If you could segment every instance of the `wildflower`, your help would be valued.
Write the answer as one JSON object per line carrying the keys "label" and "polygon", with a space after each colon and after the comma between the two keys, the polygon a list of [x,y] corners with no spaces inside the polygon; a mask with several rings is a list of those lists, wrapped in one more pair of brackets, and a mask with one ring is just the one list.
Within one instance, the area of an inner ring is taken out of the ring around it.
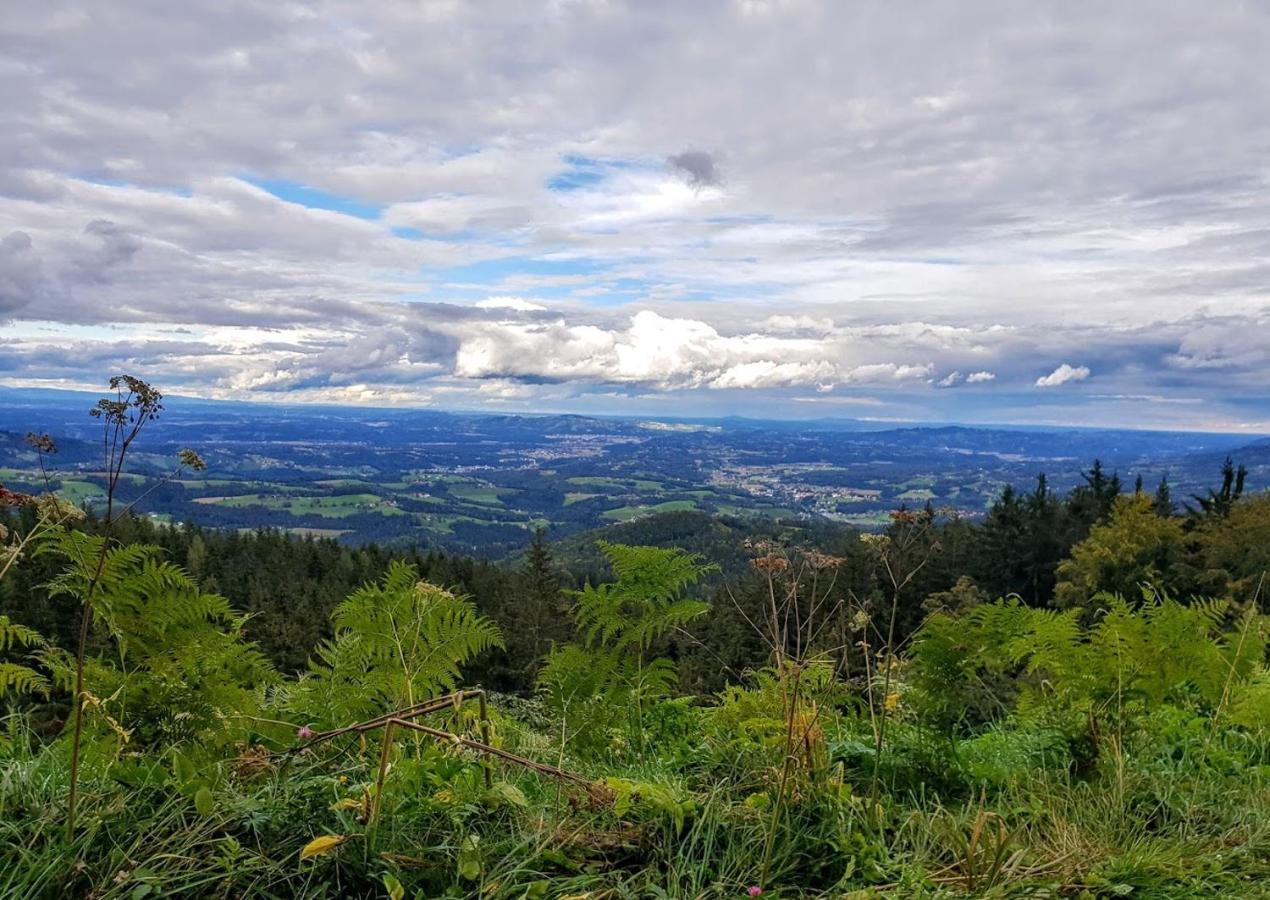
{"label": "wildflower", "polygon": [[757,885],[751,885],[747,891],[747,895],[752,898],[758,897],[763,894],[763,889]]}
{"label": "wildflower", "polygon": [[310,726],[306,724],[301,726],[297,729],[297,738],[301,740],[307,740],[313,737],[314,733]]}

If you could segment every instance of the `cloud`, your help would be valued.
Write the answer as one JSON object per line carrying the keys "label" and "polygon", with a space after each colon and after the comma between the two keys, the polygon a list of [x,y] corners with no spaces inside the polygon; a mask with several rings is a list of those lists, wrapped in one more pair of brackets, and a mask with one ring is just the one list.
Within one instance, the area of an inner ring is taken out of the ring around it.
{"label": "cloud", "polygon": [[1071,382],[1084,380],[1090,376],[1090,368],[1083,366],[1073,367],[1067,363],[1063,363],[1048,375],[1040,377],[1034,382],[1036,387],[1056,387]]}
{"label": "cloud", "polygon": [[13,230],[0,239],[0,315],[26,310],[42,314],[49,306],[69,301],[81,287],[108,284],[116,274],[116,270],[127,265],[141,248],[141,242],[136,236],[112,221],[96,219],[87,223],[82,234],[53,248],[51,252],[41,252],[27,231]]}
{"label": "cloud", "polygon": [[522,312],[544,311],[548,308],[540,304],[527,301],[522,297],[494,297],[479,301],[474,304],[477,309],[504,309]]}
{"label": "cloud", "polygon": [[[1182,5],[1061,6],[1030,0],[1006,7],[976,2],[927,9],[917,30],[904,10],[822,2],[641,5],[636,3],[346,4],[337,0],[194,10],[177,20],[141,0],[60,8],[30,3],[6,15],[0,82],[0,303],[7,377],[93,382],[98,365],[135,365],[190,392],[334,400],[479,398],[482,383],[517,385],[503,402],[560,402],[611,412],[660,396],[785,413],[791,399],[829,386],[827,400],[867,392],[889,416],[1029,416],[1034,385],[1072,381],[1083,366],[1037,378],[1036,360],[1095,359],[1105,396],[1195,396],[1226,421],[1266,419],[1270,313],[1266,155],[1270,150],[1270,70],[1259,63],[1270,34],[1270,8],[1222,3],[1199,18]],[[127,356],[119,335],[152,355]],[[935,390],[992,381],[991,390]]]}
{"label": "cloud", "polygon": [[40,261],[32,251],[32,242],[29,235],[21,231],[14,231],[0,238],[0,316],[17,311],[46,290]]}
{"label": "cloud", "polygon": [[824,388],[836,384],[890,384],[927,378],[932,368],[926,363],[850,362],[832,342],[773,337],[760,333],[723,334],[700,320],[667,317],[647,309],[634,314],[624,327],[607,328],[586,324],[570,324],[563,320],[534,323],[502,322],[464,322],[449,329],[458,342],[454,374],[467,378],[512,378],[549,381],[588,381],[623,384],[642,384],[669,390],[798,387]]}
{"label": "cloud", "polygon": [[141,248],[141,241],[137,236],[109,220],[96,219],[86,224],[84,233],[97,239],[97,244],[89,253],[71,260],[80,279],[88,281],[103,280],[111,269],[128,263]]}
{"label": "cloud", "polygon": [[702,151],[686,151],[668,157],[668,164],[684,176],[692,187],[716,187],[722,184],[722,176],[713,154]]}

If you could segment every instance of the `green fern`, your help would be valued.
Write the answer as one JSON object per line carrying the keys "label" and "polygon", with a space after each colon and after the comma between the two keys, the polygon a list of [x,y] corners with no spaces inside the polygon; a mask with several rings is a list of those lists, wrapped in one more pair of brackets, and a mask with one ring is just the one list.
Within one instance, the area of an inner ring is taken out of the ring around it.
{"label": "green fern", "polygon": [[[50,688],[49,680],[35,669],[15,662],[0,660],[0,698],[10,692],[20,696],[48,696]],[[34,651],[41,650],[47,646],[45,639],[35,630],[11,621],[7,616],[0,615],[0,652],[11,652],[18,648]]]}
{"label": "green fern", "polygon": [[35,670],[23,665],[6,662],[0,662],[0,698],[10,691],[19,696],[38,695],[46,698],[49,693],[49,683],[48,679]]}
{"label": "green fern", "polygon": [[566,726],[575,734],[598,742],[607,730],[623,722],[638,734],[641,714],[646,702],[669,696],[678,680],[677,668],[670,659],[645,657],[657,640],[683,628],[709,611],[709,604],[683,597],[683,593],[713,567],[700,565],[698,556],[671,549],[599,543],[618,580],[576,592],[573,617],[585,644],[560,646],[550,653],[538,678],[548,704],[566,719]]}
{"label": "green fern", "polygon": [[1014,600],[982,605],[960,619],[942,613],[931,616],[917,635],[913,652],[913,682],[921,693],[926,714],[947,729],[965,718],[1008,711],[1075,730],[1084,729],[1089,717],[1121,717],[1167,703],[1213,709],[1228,695],[1244,696],[1244,687],[1257,679],[1266,649],[1264,619],[1249,613],[1236,632],[1227,627],[1228,602],[1198,598],[1187,605],[1149,592],[1134,606],[1118,595],[1098,594],[1093,599],[1100,611],[1092,625],[1085,626],[1077,613],[1029,608]]}
{"label": "green fern", "polygon": [[11,621],[6,615],[0,615],[0,652],[7,651],[20,647],[25,648],[39,648],[46,645],[46,641],[36,630]]}
{"label": "green fern", "polygon": [[417,568],[395,561],[381,583],[365,585],[339,604],[333,614],[334,638],[318,647],[309,675],[293,694],[292,705],[318,721],[340,724],[418,702],[458,687],[463,664],[482,652],[503,645],[501,634],[492,621],[480,615],[470,600],[420,580]]}
{"label": "green fern", "polygon": [[[160,549],[147,545],[110,546],[101,536],[59,530],[51,536],[45,552],[56,552],[67,560],[67,568],[50,583],[50,595],[83,601],[94,583],[91,611],[95,627],[109,636],[114,659],[107,655],[85,661],[86,689],[96,697],[112,698],[108,714],[144,742],[157,740],[213,742],[232,739],[235,731],[227,726],[259,708],[258,687],[276,678],[276,673],[262,654],[243,635],[246,618],[235,613],[223,596],[202,591],[183,569],[162,558]],[[47,652],[42,657],[59,685],[73,682],[74,661],[68,654]]]}

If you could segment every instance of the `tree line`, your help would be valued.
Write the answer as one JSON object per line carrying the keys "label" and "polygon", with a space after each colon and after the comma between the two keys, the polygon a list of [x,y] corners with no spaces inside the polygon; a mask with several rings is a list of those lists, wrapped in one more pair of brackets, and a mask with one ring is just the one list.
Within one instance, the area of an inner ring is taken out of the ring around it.
{"label": "tree line", "polygon": [[[1270,495],[1246,495],[1246,471],[1226,460],[1217,486],[1201,496],[1175,500],[1166,481],[1148,493],[1139,481],[1131,487],[1095,460],[1076,488],[1060,496],[1041,474],[1031,489],[1006,488],[980,521],[933,508],[898,509],[884,531],[904,572],[900,588],[885,585],[861,531],[827,522],[757,522],[689,512],[663,513],[604,529],[597,535],[617,543],[682,548],[716,567],[701,583],[712,610],[691,634],[664,635],[662,651],[679,660],[685,688],[716,691],[760,652],[747,621],[762,613],[767,586],[752,560],[768,544],[816,550],[839,561],[825,602],[876,607],[894,600],[898,635],[909,636],[932,609],[968,607],[992,598],[1016,596],[1028,606],[1066,608],[1085,605],[1102,590],[1137,598],[1143,584],[1166,584],[1179,596],[1229,596],[1239,604],[1251,603],[1270,560]],[[345,545],[329,538],[295,536],[269,527],[249,532],[157,523],[143,516],[123,516],[111,526],[117,542],[157,546],[207,591],[220,594],[248,615],[245,632],[282,671],[302,671],[321,640],[330,636],[330,613],[350,592],[381,577],[395,560],[415,567],[423,579],[472,597],[478,609],[501,626],[507,645],[483,655],[467,674],[494,690],[528,693],[547,650],[574,637],[568,616],[569,593],[610,576],[593,532],[554,543],[539,529],[518,559],[502,563],[436,551]],[[70,645],[77,626],[75,611],[47,596],[57,561],[37,555],[0,584],[0,613],[38,630],[63,647]],[[29,529],[36,511],[29,508],[0,514],[0,524],[19,532]],[[78,527],[92,534],[102,522],[90,512]]]}

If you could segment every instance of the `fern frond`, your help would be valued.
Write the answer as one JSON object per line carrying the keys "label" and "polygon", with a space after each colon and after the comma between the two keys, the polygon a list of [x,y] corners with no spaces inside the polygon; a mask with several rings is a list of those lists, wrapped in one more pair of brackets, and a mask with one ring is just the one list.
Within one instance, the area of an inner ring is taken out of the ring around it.
{"label": "fern frond", "polygon": [[9,650],[16,647],[37,648],[45,646],[47,642],[38,632],[33,629],[11,621],[7,616],[0,615],[0,652]]}
{"label": "fern frond", "polygon": [[685,626],[709,613],[711,608],[708,603],[692,600],[678,600],[663,606],[651,608],[625,631],[616,642],[617,648],[624,648],[632,645],[646,651],[656,639]]}
{"label": "fern frond", "polygon": [[20,696],[37,695],[48,698],[50,687],[48,679],[29,667],[7,662],[0,662],[0,697],[10,691]]}
{"label": "fern frond", "polygon": [[457,687],[463,664],[481,652],[503,645],[501,633],[493,622],[480,614],[471,600],[419,580],[417,568],[395,561],[380,582],[364,585],[339,604],[333,614],[334,637],[319,646],[310,662],[310,676],[296,694],[298,703],[310,707],[320,702],[324,719],[333,712],[352,715],[369,714],[384,708],[422,700]]}

